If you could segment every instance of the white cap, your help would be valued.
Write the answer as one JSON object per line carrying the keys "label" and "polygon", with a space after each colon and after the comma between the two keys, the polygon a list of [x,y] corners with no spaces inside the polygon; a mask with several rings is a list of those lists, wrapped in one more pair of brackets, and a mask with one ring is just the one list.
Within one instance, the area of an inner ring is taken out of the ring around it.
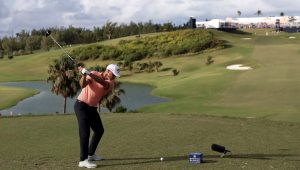
{"label": "white cap", "polygon": [[114,64],[109,64],[106,69],[111,71],[116,77],[120,77],[120,70],[118,66]]}

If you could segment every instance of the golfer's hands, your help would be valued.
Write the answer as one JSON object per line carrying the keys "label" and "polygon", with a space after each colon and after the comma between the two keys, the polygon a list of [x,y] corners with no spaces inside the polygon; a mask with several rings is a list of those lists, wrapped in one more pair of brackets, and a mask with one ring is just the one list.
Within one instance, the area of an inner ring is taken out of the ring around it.
{"label": "golfer's hands", "polygon": [[78,67],[79,70],[82,74],[89,75],[90,73],[86,68],[79,66],[81,67]]}

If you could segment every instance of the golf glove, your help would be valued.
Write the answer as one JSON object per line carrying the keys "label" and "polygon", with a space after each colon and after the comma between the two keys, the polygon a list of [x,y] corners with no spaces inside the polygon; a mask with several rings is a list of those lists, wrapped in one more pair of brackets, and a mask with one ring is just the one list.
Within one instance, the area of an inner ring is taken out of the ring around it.
{"label": "golf glove", "polygon": [[83,74],[89,75],[91,73],[85,68],[84,67],[81,71],[82,75]]}

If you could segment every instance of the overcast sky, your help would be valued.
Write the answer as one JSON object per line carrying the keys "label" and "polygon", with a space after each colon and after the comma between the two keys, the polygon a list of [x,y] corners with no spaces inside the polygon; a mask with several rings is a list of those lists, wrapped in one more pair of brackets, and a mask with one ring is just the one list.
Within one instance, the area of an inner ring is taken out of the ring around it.
{"label": "overcast sky", "polygon": [[0,39],[5,35],[14,35],[22,30],[29,31],[36,29],[54,27],[67,27],[71,25],[75,27],[79,27],[91,29],[95,26],[101,27],[105,22],[110,21],[119,23],[140,22],[146,22],[150,20],[154,23],[158,23],[171,22],[177,25],[181,25],[189,20],[189,16],[194,16],[199,21],[216,18],[224,19],[227,17],[237,17],[237,11],[241,11],[241,17],[253,17],[258,10],[261,10],[263,16],[279,16],[280,12],[290,16],[300,15],[300,0],[0,0]]}

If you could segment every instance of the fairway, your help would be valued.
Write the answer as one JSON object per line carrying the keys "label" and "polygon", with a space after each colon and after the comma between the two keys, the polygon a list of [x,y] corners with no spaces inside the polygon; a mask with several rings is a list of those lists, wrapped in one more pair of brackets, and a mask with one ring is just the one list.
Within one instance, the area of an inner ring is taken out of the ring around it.
{"label": "fairway", "polygon": [[255,46],[251,58],[260,63],[260,66],[253,70],[244,72],[238,75],[235,80],[231,83],[230,88],[227,88],[219,97],[220,99],[216,101],[216,106],[238,108],[243,108],[248,111],[245,116],[259,117],[262,116],[268,117],[273,120],[290,121],[300,122],[300,115],[299,113],[300,107],[299,103],[300,99],[300,81],[299,77],[300,69],[299,65],[300,63],[298,45],[267,45],[265,46]]}
{"label": "fairway", "polygon": [[[257,119],[238,119],[206,117],[193,115],[153,114],[129,113],[125,114],[101,114],[105,130],[104,136],[96,153],[103,156],[106,160],[96,162],[99,169],[221,169],[296,169],[300,167],[300,155],[299,138],[300,128],[299,124],[274,122]],[[10,170],[19,169],[39,169],[52,170],[77,169],[79,154],[79,140],[75,115],[67,115],[63,116],[34,116],[7,118],[0,118],[0,134],[1,138],[0,147],[0,169]],[[232,156],[220,158],[218,153],[211,151],[210,146],[214,143],[222,144],[232,151]],[[200,164],[189,164],[187,155],[192,152],[202,152],[204,163]],[[160,157],[164,157],[164,161],[160,162]]]}
{"label": "fairway", "polygon": [[[171,102],[143,108],[142,111],[147,112],[185,113],[185,112],[202,114],[207,115],[236,117],[251,118],[257,117],[280,121],[285,121],[300,122],[299,106],[300,96],[300,87],[299,80],[300,74],[299,40],[292,41],[288,38],[289,34],[284,33],[270,37],[250,35],[251,40],[244,40],[241,38],[249,36],[216,32],[220,39],[224,39],[231,42],[234,46],[224,50],[212,51],[191,57],[182,58],[167,62],[180,67],[183,73],[173,80],[160,78],[160,82],[154,82],[154,85],[159,88],[154,90],[154,94],[169,97],[176,100]],[[226,70],[226,66],[233,64],[242,64],[253,67],[253,69],[244,71]],[[214,56],[215,63],[209,67],[204,65],[206,55]],[[144,81],[142,76],[138,78]],[[154,76],[151,80],[155,80]]]}
{"label": "fairway", "polygon": [[[212,30],[211,31],[217,38],[226,42],[226,48],[208,50],[198,54],[189,54],[181,56],[175,56],[164,58],[151,58],[142,60],[141,62],[158,61],[163,63],[161,71],[152,73],[141,73],[135,74],[129,71],[122,71],[122,76],[119,81],[124,82],[139,83],[143,83],[151,85],[155,87],[153,94],[159,96],[170,98],[170,102],[164,103],[142,108],[138,111],[148,113],[163,113],[192,114],[249,118],[263,118],[271,120],[295,122],[300,122],[299,106],[300,96],[300,67],[299,48],[300,40],[300,36],[296,34],[281,33],[268,36],[264,34],[266,30],[258,30],[256,34],[252,34],[251,30],[244,30],[251,32],[247,34],[238,34]],[[26,56],[19,56],[11,60],[5,59],[0,61],[0,65],[4,65],[0,69],[0,81],[12,81],[45,80],[47,76],[47,67],[50,61],[62,54],[62,50],[52,50],[49,52],[38,52],[34,54]],[[241,64],[252,67],[252,70],[240,71],[227,70],[226,67],[235,64]],[[88,67],[98,65],[105,65],[114,61],[87,60],[85,63]],[[99,42],[99,44],[104,44],[115,45],[121,40],[130,40],[136,38],[132,36],[109,41]],[[206,65],[206,61],[208,56],[212,57],[214,61],[210,66]],[[170,69],[175,69],[179,70],[179,75],[173,76]],[[18,103],[18,98],[12,100],[12,104]],[[0,104],[1,109],[7,107],[7,105]],[[295,39],[289,39],[289,37],[294,35]],[[76,46],[72,46],[69,50],[76,48]],[[5,95],[1,90],[0,95]],[[20,67],[24,69],[15,69]],[[9,91],[5,93],[13,93]]]}

